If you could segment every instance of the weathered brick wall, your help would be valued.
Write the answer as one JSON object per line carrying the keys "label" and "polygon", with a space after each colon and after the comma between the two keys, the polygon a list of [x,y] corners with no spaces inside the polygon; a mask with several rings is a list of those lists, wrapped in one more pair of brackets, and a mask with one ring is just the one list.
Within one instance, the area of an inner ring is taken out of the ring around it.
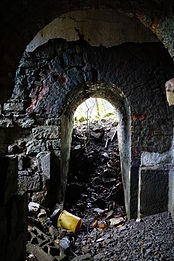
{"label": "weathered brick wall", "polygon": [[[40,115],[30,116],[24,113],[16,116],[11,112],[4,111],[2,103],[7,101],[11,96],[13,90],[15,73],[18,66],[19,61],[26,46],[33,38],[37,32],[54,19],[64,13],[75,10],[79,10],[89,8],[110,8],[113,10],[118,10],[127,15],[136,17],[141,22],[155,33],[168,50],[172,58],[174,53],[173,38],[174,38],[173,21],[173,0],[169,1],[167,5],[165,0],[153,1],[124,1],[116,1],[108,0],[96,1],[90,0],[79,2],[75,0],[71,1],[53,0],[50,5],[50,0],[40,1],[26,1],[20,0],[16,1],[2,0],[0,9],[1,15],[1,21],[0,30],[1,34],[0,45],[1,52],[0,53],[0,103],[1,101],[0,112],[2,108],[0,135],[1,133],[0,152],[1,155],[6,155],[8,152],[8,146],[18,140],[27,137],[26,142],[30,139],[31,127],[35,127],[41,123],[41,125],[47,124]],[[172,125],[172,119],[173,108],[166,109],[167,113],[161,117],[161,129],[166,135],[166,150],[170,145],[169,139],[171,131],[169,121]],[[160,134],[157,134],[157,130],[152,129],[151,132],[154,136],[149,133],[149,136],[146,140],[146,136],[136,141],[137,146],[146,146],[146,141],[151,137],[155,137],[155,142]],[[137,174],[137,168],[140,157],[140,153],[134,148],[131,153],[137,158],[134,170]],[[162,88],[158,88],[159,97],[164,90],[163,80],[159,80],[159,85]],[[173,190],[171,190],[171,206],[170,211],[174,213],[174,207]],[[11,253],[20,245],[17,243],[9,248],[7,253]],[[172,66],[168,70],[168,79],[165,75],[165,81],[173,77],[171,70]],[[138,183],[137,175],[132,177],[132,186]],[[161,147],[161,153],[164,143],[158,141],[158,145],[153,145],[154,148]],[[145,126],[140,124],[144,122],[144,120],[134,124],[140,126],[142,132]],[[7,240],[5,234],[2,234],[7,246],[11,240]],[[4,218],[6,221],[9,217],[7,211],[4,211]],[[162,107],[165,103],[165,98],[163,95],[163,104],[158,106],[159,112]],[[173,187],[173,171],[171,171],[171,187]],[[22,215],[19,215],[19,219],[23,223]],[[19,145],[22,150],[23,139]],[[161,55],[159,53],[159,59],[163,63]],[[131,197],[137,198],[137,192]],[[14,201],[11,206],[15,206],[16,201]],[[8,219],[12,221],[11,225],[13,226],[13,219]],[[27,164],[28,158],[23,165]],[[159,69],[156,75],[160,74]],[[156,93],[156,88],[152,92]],[[154,122],[152,117],[152,127]],[[153,148],[149,149],[152,153]],[[157,124],[155,120],[155,129]],[[171,154],[174,154],[171,148]],[[135,133],[134,128],[131,130]],[[6,259],[9,260],[8,254]],[[12,259],[15,260],[14,254]],[[135,188],[136,192],[138,184]],[[15,133],[15,138],[12,134]],[[162,79],[163,75],[159,77]],[[2,259],[5,260],[6,256]]]}
{"label": "weathered brick wall", "polygon": [[[60,0],[52,0],[51,5],[49,0],[28,1],[18,0],[19,1],[2,0],[0,9],[1,19],[0,31],[2,36],[0,40],[0,88],[0,112],[4,104],[11,96],[14,85],[14,77],[19,61],[26,46],[33,38],[37,32],[54,19],[64,13],[75,10],[80,10],[106,8],[119,11],[131,17],[135,17],[142,23],[153,31],[168,50],[173,59],[174,49],[173,42],[174,34],[173,25],[174,21],[173,16],[173,1],[168,1],[167,5],[165,0],[149,1],[121,1],[105,0],[97,1],[89,0],[80,2],[75,0],[70,1]],[[29,136],[32,126],[36,127],[39,121],[44,125],[42,116],[29,116],[28,120],[24,119],[26,115],[24,109],[24,115],[19,116],[15,116],[2,110],[1,119],[1,125],[0,132],[1,136],[0,149],[0,155],[6,155],[8,150],[8,146],[13,143],[21,137]],[[168,131],[166,131],[165,124],[170,129],[168,122],[171,122],[169,114],[173,112],[171,108],[162,121],[163,123],[165,135],[167,140],[170,135]],[[171,188],[171,207],[170,209],[172,213],[174,208],[173,191]],[[143,138],[138,146],[146,146],[145,138]],[[139,155],[134,147],[134,155],[138,155],[136,162],[139,162],[140,155]],[[157,141],[157,136],[161,134],[157,134],[157,130],[151,130]],[[173,187],[173,172],[171,171],[171,187]],[[133,184],[137,184],[137,178],[132,178]],[[174,77],[170,74],[166,81]],[[163,85],[161,86],[159,93],[163,92]],[[168,148],[170,142],[166,142]],[[134,169],[137,174],[137,166]],[[137,193],[131,196],[137,197]],[[12,252],[13,246],[8,252]],[[23,165],[27,164],[28,158]],[[15,137],[13,140],[13,133],[15,133]],[[19,121],[22,127],[19,127]],[[26,143],[30,138],[27,138]],[[20,143],[20,150],[22,146]],[[37,124],[35,124],[37,119]]]}
{"label": "weathered brick wall", "polygon": [[[113,102],[117,108],[121,106],[121,96],[125,97],[130,111],[130,119],[127,114],[125,121],[130,120],[131,157],[131,192],[130,199],[131,215],[135,216],[137,212],[139,172],[140,171],[142,152],[152,153],[153,152],[161,154],[170,150],[173,133],[173,127],[172,108],[169,108],[166,100],[164,86],[167,79],[171,78],[173,73],[173,64],[169,56],[161,44],[156,43],[150,44],[124,44],[120,46],[108,48],[100,47],[91,47],[87,43],[82,41],[69,43],[63,40],[53,40],[31,53],[25,53],[20,63],[17,73],[15,87],[11,99],[2,105],[1,125],[10,124],[8,130],[13,125],[19,128],[23,131],[23,136],[14,140],[15,145],[8,148],[8,154],[17,154],[19,158],[19,186],[22,191],[38,191],[43,189],[50,182],[48,177],[45,177],[39,153],[44,152],[48,159],[51,151],[57,158],[57,174],[59,171],[60,149],[61,143],[60,129],[62,113],[69,107],[69,111],[75,110],[78,104],[91,95],[97,94],[100,97],[104,97]],[[146,195],[142,193],[144,191],[142,187],[140,195],[143,195],[141,201],[146,199]],[[162,210],[167,208],[166,202],[163,202]],[[153,185],[155,186],[156,176],[154,176],[154,181]],[[140,210],[144,215],[147,211]],[[159,190],[159,195],[164,192]],[[115,95],[117,92],[118,102]],[[24,188],[22,184],[27,184]],[[165,193],[169,190],[167,187]],[[50,176],[47,172],[46,176]]]}
{"label": "weathered brick wall", "polygon": [[53,0],[51,4],[49,0],[33,2],[27,0],[24,4],[23,0],[19,0],[13,3],[9,0],[1,0],[1,22],[0,31],[2,36],[0,44],[2,52],[1,53],[0,66],[1,70],[0,79],[0,85],[4,87],[0,89],[0,100],[3,101],[10,97],[13,86],[13,81],[16,69],[20,58],[27,45],[40,30],[54,19],[67,12],[75,10],[98,9],[110,9],[119,11],[131,17],[135,17],[142,23],[153,31],[164,44],[169,51],[172,57],[174,51],[173,44],[173,4],[172,0],[169,0],[167,5],[165,0],[149,1],[127,1],[125,2],[117,0],[118,1],[108,0],[109,1],[102,0],[98,1],[88,0],[80,2],[76,0],[72,0],[71,2],[63,0]]}

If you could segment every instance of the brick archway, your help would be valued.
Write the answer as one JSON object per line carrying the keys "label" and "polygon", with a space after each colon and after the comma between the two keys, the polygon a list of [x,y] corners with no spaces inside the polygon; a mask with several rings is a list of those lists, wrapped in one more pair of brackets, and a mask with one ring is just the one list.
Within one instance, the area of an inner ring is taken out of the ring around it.
{"label": "brick archway", "polygon": [[[122,162],[128,162],[126,172],[127,174],[130,192],[126,192],[127,210],[128,216],[137,217],[138,199],[138,194],[141,199],[139,204],[144,207],[138,210],[145,215],[167,209],[168,178],[165,174],[165,186],[160,190],[156,191],[155,203],[145,192],[150,188],[151,184],[160,183],[160,176],[165,170],[159,170],[160,175],[156,176],[156,172],[146,166],[142,170],[142,157],[147,155],[143,153],[148,151],[149,158],[153,157],[153,153],[162,153],[170,150],[173,132],[171,125],[172,121],[166,121],[164,128],[163,120],[167,113],[170,119],[171,116],[167,110],[167,101],[164,93],[161,88],[166,80],[173,71],[170,59],[160,43],[134,44],[125,44],[115,47],[108,48],[102,47],[92,47],[83,41],[75,42],[68,42],[59,40],[53,40],[42,46],[32,53],[25,53],[21,61],[17,74],[17,80],[13,93],[11,102],[13,109],[18,108],[19,117],[23,117],[23,126],[28,117],[30,118],[33,141],[28,143],[27,154],[33,153],[36,154],[43,150],[49,151],[49,146],[54,149],[53,141],[48,147],[50,136],[38,133],[43,131],[45,124],[51,117],[53,126],[57,125],[55,119],[60,118],[66,109],[72,107],[70,114],[74,109],[70,104],[76,105],[91,93],[93,95],[99,94],[101,98],[104,96],[112,102],[116,108],[122,104],[125,96],[126,104],[124,108],[128,123],[129,122],[124,140],[130,139],[125,144],[124,152],[128,150],[131,156],[126,156]],[[147,172],[152,176],[150,183],[146,181]],[[33,146],[38,146],[38,151],[33,151],[29,149]],[[18,116],[15,120],[17,124],[20,124]],[[19,115],[25,110],[25,117]],[[157,205],[156,198],[162,198]],[[58,153],[61,149],[57,147],[55,149]],[[145,182],[139,182],[139,177],[143,180]],[[10,105],[6,103],[7,111]],[[162,132],[165,127],[166,133]],[[47,126],[48,132],[49,133],[49,126]],[[57,137],[60,138],[59,133]],[[168,138],[166,141],[166,134]]]}
{"label": "brick archway", "polygon": [[[90,97],[98,97],[107,99],[115,108],[117,112],[119,124],[118,125],[118,140],[120,156],[121,168],[123,185],[125,202],[125,206],[128,219],[129,219],[131,215],[130,211],[131,197],[130,199],[131,184],[130,180],[131,168],[131,158],[130,123],[130,108],[128,103],[126,99],[123,94],[114,84],[101,83],[95,84],[87,83],[86,86],[78,86],[75,92],[72,90],[70,94],[68,95],[61,118],[61,139],[62,143],[61,154],[61,182],[58,191],[61,191],[61,195],[59,194],[60,199],[64,200],[66,188],[68,171],[70,155],[71,141],[72,130],[73,122],[73,115],[77,107],[85,100]],[[138,208],[135,204],[134,209]]]}

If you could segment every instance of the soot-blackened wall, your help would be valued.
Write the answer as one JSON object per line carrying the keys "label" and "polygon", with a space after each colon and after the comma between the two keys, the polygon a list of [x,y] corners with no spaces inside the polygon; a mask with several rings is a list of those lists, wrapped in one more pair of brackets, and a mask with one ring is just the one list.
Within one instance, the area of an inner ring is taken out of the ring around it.
{"label": "soot-blackened wall", "polygon": [[[0,209],[1,215],[1,232],[0,236],[1,254],[1,259],[6,260],[25,260],[23,248],[24,239],[22,233],[24,229],[23,222],[23,213],[21,213],[23,202],[18,200],[13,186],[8,186],[13,179],[15,185],[16,171],[16,164],[18,164],[19,175],[19,179],[26,181],[20,183],[21,185],[28,184],[20,189],[27,190],[33,190],[35,185],[35,190],[43,189],[43,172],[46,179],[46,186],[55,185],[55,178],[58,178],[57,171],[59,167],[60,141],[56,136],[60,137],[59,129],[60,119],[59,115],[49,115],[49,119],[44,115],[28,114],[24,111],[27,107],[28,98],[23,102],[23,100],[6,102],[11,96],[13,88],[15,72],[23,52],[27,45],[40,30],[54,19],[66,13],[76,10],[87,10],[91,9],[95,10],[108,8],[114,11],[118,11],[124,14],[137,19],[154,33],[167,49],[172,59],[174,56],[174,44],[173,46],[174,32],[173,28],[174,22],[174,9],[172,0],[167,5],[165,0],[147,1],[119,1],[105,0],[95,1],[91,0],[83,1],[78,1],[74,0],[70,1],[52,0],[51,5],[49,0],[28,1],[18,0],[19,1],[1,0],[1,24],[0,28],[2,37],[0,43],[1,49],[0,70],[0,103],[0,131],[1,135],[0,154],[2,155],[1,162],[1,181],[3,185]],[[139,212],[142,211],[141,206],[149,206],[148,200],[142,201],[147,192],[146,188],[151,187],[157,187],[156,195],[158,195],[159,179],[160,175],[156,175],[157,173],[163,176],[163,172],[156,171],[154,168],[166,170],[166,173],[170,172],[169,205],[174,221],[174,178],[172,166],[174,162],[174,150],[172,145],[170,149],[169,148],[173,111],[173,106],[167,107],[165,95],[161,95],[164,91],[163,79],[167,77],[162,74],[165,70],[165,58],[161,53],[161,51],[154,51],[159,57],[159,64],[164,62],[161,74],[159,69],[151,75],[155,81],[155,87],[158,80],[158,88],[153,88],[154,97],[160,96],[163,101],[161,105],[157,106],[153,113],[159,112],[158,116],[160,120],[156,122],[153,117],[149,133],[143,139],[133,139],[139,144],[131,143],[145,150],[142,154],[141,159],[141,166],[139,169],[139,175],[132,175],[131,182],[131,187],[135,185],[135,191],[133,188],[131,193],[136,192],[131,197],[137,201],[137,186],[138,182],[137,177],[140,176],[139,183]],[[155,148],[150,146],[148,139],[153,143],[160,137],[158,130],[153,129],[153,122],[155,126],[160,125],[160,129],[167,140],[166,152],[163,139],[162,139],[160,152],[157,152],[160,145]],[[35,76],[28,77],[26,69],[23,69],[24,76],[21,85],[25,88],[35,81]],[[141,114],[137,117],[133,117],[133,124],[141,125]],[[171,63],[171,68],[166,67],[166,72],[168,69],[168,80],[173,77],[171,70],[173,71],[173,66]],[[157,185],[151,186],[151,177],[153,177],[153,184],[157,177]],[[167,113],[159,115],[163,105]],[[9,163],[7,168],[6,163],[7,159],[4,155],[11,154],[8,158]],[[153,81],[149,80],[149,88],[154,86]],[[14,154],[18,156],[18,162],[13,160]],[[33,65],[28,64],[28,70],[32,69]],[[54,136],[50,135],[50,130],[54,130]],[[145,147],[144,141],[147,141],[149,147]],[[148,181],[144,187],[142,185],[144,180]],[[144,132],[144,121],[142,121],[142,129]],[[145,172],[145,176],[142,172],[146,169],[150,170]],[[39,161],[40,165],[38,170],[37,162]],[[52,170],[52,160],[55,164]],[[172,157],[172,164],[168,163]],[[131,170],[136,172],[137,174],[137,168]],[[137,155],[135,148],[131,152],[135,151],[135,155]],[[53,178],[49,177],[51,171]],[[159,202],[160,195],[156,198]],[[39,124],[44,127],[38,128]],[[46,192],[40,194],[45,196]],[[150,73],[154,70],[150,68]],[[147,122],[151,121],[148,117]],[[3,105],[4,101],[7,105]],[[151,195],[154,191],[150,191]],[[9,254],[13,252],[13,256]],[[150,202],[152,198],[150,195]],[[15,144],[11,146],[7,145]]]}
{"label": "soot-blackened wall", "polygon": [[[133,217],[137,216],[137,210],[139,201],[139,213],[146,214],[167,210],[168,174],[171,163],[170,151],[173,133],[172,129],[173,121],[166,100],[164,86],[166,80],[172,77],[173,65],[168,55],[160,43],[132,44],[123,44],[119,46],[110,48],[100,47],[92,47],[83,41],[69,43],[63,40],[52,40],[37,49],[32,53],[25,52],[19,66],[16,76],[16,83],[11,99],[3,105],[3,117],[0,124],[10,128],[17,125],[23,132],[22,139],[15,139],[14,145],[7,147],[5,143],[2,147],[3,152],[10,154],[18,154],[18,167],[19,171],[18,182],[21,191],[36,191],[44,189],[48,190],[47,197],[50,201],[49,190],[53,185],[55,191],[54,202],[60,200],[60,194],[56,192],[61,190],[61,176],[60,172],[61,152],[61,117],[69,106],[69,114],[86,98],[93,96],[104,97],[111,101],[118,110],[122,104],[126,113],[123,122],[126,130],[124,139],[125,145],[123,151],[122,168],[128,177],[126,184],[127,194],[126,201],[128,216]],[[155,152],[161,156],[167,152],[167,156],[159,160],[152,160]],[[53,155],[56,163],[52,164]],[[157,190],[152,189],[158,186]],[[153,169],[156,164],[157,169]],[[161,176],[163,181],[161,186]]]}

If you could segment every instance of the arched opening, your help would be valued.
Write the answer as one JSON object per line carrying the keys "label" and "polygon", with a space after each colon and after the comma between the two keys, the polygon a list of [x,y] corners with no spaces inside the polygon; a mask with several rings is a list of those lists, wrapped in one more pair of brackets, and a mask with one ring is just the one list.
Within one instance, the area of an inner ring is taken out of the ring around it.
{"label": "arched opening", "polygon": [[158,42],[158,40],[154,34],[147,28],[142,25],[135,17],[129,17],[129,16],[114,10],[110,9],[89,9],[87,10],[83,10],[68,12],[62,15],[55,19],[41,30],[37,34],[28,45],[26,48],[26,52],[33,52],[37,48],[42,45],[46,43],[51,39],[62,38],[68,41],[76,41],[82,39],[88,42],[92,46],[98,46],[102,45],[108,47],[119,45],[126,42],[135,42],[139,43],[152,42]]}
{"label": "arched opening", "polygon": [[[94,228],[96,231],[96,237],[99,238],[102,228],[104,235],[111,233],[109,229],[115,224],[115,226],[124,226],[126,219],[126,215],[121,170],[117,134],[117,129],[119,121],[116,109],[105,99],[97,98],[89,98],[78,106],[73,117],[73,126],[69,168],[66,188],[64,209],[68,210],[70,213],[74,213],[83,219],[83,225],[78,234],[78,239],[75,246],[73,248],[73,252],[78,255],[83,253],[82,243],[84,238],[88,233],[88,241],[92,243]],[[92,252],[92,244],[88,244],[89,251]]]}
{"label": "arched opening", "polygon": [[[120,154],[121,170],[124,192],[125,206],[128,219],[130,218],[130,113],[128,104],[126,101],[126,99],[119,89],[112,85],[102,83],[100,84],[88,85],[88,90],[85,94],[79,87],[78,93],[71,94],[69,98],[71,100],[67,100],[68,107],[65,106],[65,110],[62,116],[62,125],[61,129],[62,141],[62,152],[61,156],[62,162],[61,166],[62,180],[62,187],[63,189],[62,194],[64,199],[66,191],[65,185],[67,182],[69,169],[69,165],[71,145],[72,134],[73,122],[73,116],[77,106],[89,97],[100,97],[105,98],[111,102],[115,108],[117,112],[118,126],[118,143]],[[67,132],[67,125],[69,130]],[[110,89],[107,91],[105,90]]]}

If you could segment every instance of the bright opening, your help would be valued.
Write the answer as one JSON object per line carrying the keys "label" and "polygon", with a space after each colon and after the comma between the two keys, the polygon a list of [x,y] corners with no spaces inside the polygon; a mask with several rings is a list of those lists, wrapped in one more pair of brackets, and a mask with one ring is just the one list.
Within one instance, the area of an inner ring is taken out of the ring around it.
{"label": "bright opening", "polygon": [[99,120],[104,119],[109,117],[110,119],[113,118],[116,122],[117,120],[117,116],[115,108],[106,100],[101,98],[90,98],[88,99],[80,105],[78,107],[74,115],[75,123],[93,120]]}
{"label": "bright opening", "polygon": [[[81,246],[84,239],[92,242],[94,231],[95,231],[97,237],[100,237],[101,229],[104,233],[113,227],[122,226],[126,220],[126,216],[124,204],[124,196],[122,182],[117,134],[117,130],[118,120],[116,110],[108,101],[100,98],[89,98],[78,107],[74,116],[74,125],[72,137],[71,151],[68,178],[65,202],[65,208],[83,219],[83,225],[79,233],[79,234],[74,251],[78,255],[83,253]],[[90,248],[89,252],[93,250]]]}

